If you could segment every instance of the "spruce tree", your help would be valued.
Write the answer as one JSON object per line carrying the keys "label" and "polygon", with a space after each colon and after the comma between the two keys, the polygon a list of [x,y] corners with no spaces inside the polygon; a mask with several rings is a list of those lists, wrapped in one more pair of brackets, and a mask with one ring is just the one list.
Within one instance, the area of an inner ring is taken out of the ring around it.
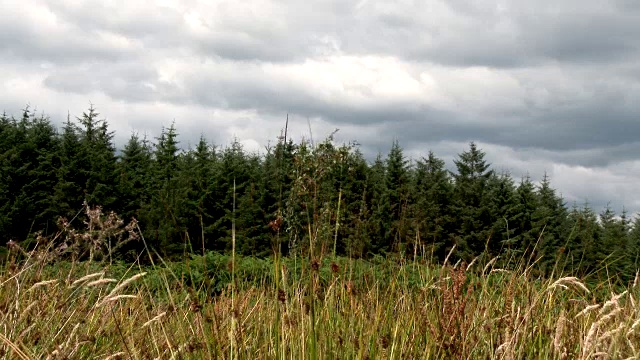
{"label": "spruce tree", "polygon": [[569,234],[565,232],[564,227],[567,217],[567,210],[561,197],[557,195],[551,184],[548,174],[545,172],[543,178],[536,191],[538,205],[535,209],[532,215],[532,233],[539,241],[537,248],[539,250],[537,256],[540,257],[539,267],[543,273],[550,274],[555,269],[557,265],[561,265],[566,251],[566,241]]}
{"label": "spruce tree", "polygon": [[152,246],[166,255],[176,254],[183,251],[182,237],[185,229],[180,211],[184,209],[181,204],[186,198],[184,191],[179,182],[179,165],[178,158],[179,152],[176,129],[173,123],[168,129],[163,128],[153,153],[152,179],[151,184],[153,189],[149,203],[141,212],[141,218],[146,227],[146,236]]}
{"label": "spruce tree", "polygon": [[207,141],[204,136],[201,136],[196,148],[188,152],[185,157],[184,167],[185,185],[188,189],[187,202],[187,213],[185,214],[192,243],[194,249],[208,249],[207,239],[211,236],[210,226],[215,220],[215,215],[216,201],[214,183],[217,172],[216,164],[217,158],[215,147],[210,145]]}
{"label": "spruce tree", "polygon": [[[417,161],[414,177],[414,193],[413,219],[416,230],[416,245],[421,253],[425,251],[435,254],[440,260],[444,260],[447,253],[453,245],[449,235],[452,229],[452,207],[453,185],[443,160],[437,158],[433,152],[429,151],[428,156]],[[426,249],[423,245],[427,245]]]}
{"label": "spruce tree", "polygon": [[484,160],[485,153],[478,149],[475,143],[471,141],[469,150],[461,153],[454,162],[458,172],[453,174],[455,181],[454,195],[456,220],[458,224],[456,242],[458,246],[458,255],[467,261],[471,261],[473,257],[480,255],[485,250],[485,246],[490,238],[493,224],[490,213],[487,193],[488,181],[493,175],[493,171],[489,169],[490,165]]}
{"label": "spruce tree", "polygon": [[599,237],[599,242],[596,247],[596,253],[597,261],[608,268],[612,276],[616,276],[621,280],[628,280],[630,274],[627,274],[629,265],[625,247],[628,242],[628,222],[624,213],[619,218],[608,204],[600,214],[600,225],[601,233]]}
{"label": "spruce tree", "polygon": [[625,250],[627,255],[628,269],[628,273],[632,275],[637,274],[640,270],[640,216],[636,216],[633,220],[631,226],[627,240],[627,245],[626,243]]}
{"label": "spruce tree", "polygon": [[340,201],[338,224],[337,252],[340,254],[359,257],[364,255],[369,245],[369,240],[366,235],[366,227],[364,214],[366,207],[366,193],[368,170],[369,170],[365,159],[362,153],[352,145],[345,145],[338,150],[340,158],[340,165],[337,171],[337,184],[335,188],[341,196]]}
{"label": "spruce tree", "polygon": [[538,240],[541,235],[535,227],[534,220],[536,210],[540,206],[536,192],[535,186],[528,175],[522,178],[516,190],[517,208],[517,215],[511,225],[514,229],[515,233],[513,237],[513,241],[510,245],[515,254],[522,257],[527,262],[537,260],[536,256],[539,245]]}
{"label": "spruce tree", "polygon": [[285,236],[285,222],[290,219],[285,219],[285,215],[288,201],[294,178],[294,155],[297,149],[293,142],[289,138],[288,142],[283,135],[279,140],[275,147],[268,147],[262,163],[262,176],[261,180],[262,196],[261,202],[265,213],[264,217],[268,224],[271,237],[270,241],[271,249],[274,254],[286,254],[289,249],[289,237]]}
{"label": "spruce tree", "polygon": [[88,164],[86,184],[84,185],[86,201],[91,205],[98,205],[110,210],[118,198],[116,183],[117,176],[115,148],[112,142],[113,136],[113,132],[109,131],[107,121],[103,119],[99,119],[99,114],[92,105],[78,120],[81,125],[81,142],[83,149],[82,155],[86,157],[86,161]]}
{"label": "spruce tree", "polygon": [[22,158],[24,162],[30,164],[27,173],[28,177],[23,185],[20,197],[21,202],[16,202],[15,207],[20,213],[11,215],[16,219],[21,219],[21,223],[13,224],[24,231],[30,229],[36,231],[40,230],[49,233],[56,229],[55,222],[57,214],[52,212],[53,202],[53,195],[52,190],[57,182],[57,170],[59,166],[58,149],[59,144],[56,130],[47,117],[31,117],[28,129],[28,141],[25,145],[29,148],[28,155]]}
{"label": "spruce tree", "polygon": [[152,169],[152,151],[151,146],[146,138],[140,139],[138,135],[133,133],[123,149],[117,164],[118,180],[118,193],[120,196],[117,207],[119,212],[124,219],[140,218],[140,210],[145,207],[149,203],[151,195],[152,183],[151,173]]}
{"label": "spruce tree", "polygon": [[[216,206],[214,215],[213,213],[214,221],[210,229],[212,234],[211,243],[211,247],[219,251],[231,250],[231,235],[232,222],[234,215],[233,201],[234,197],[234,182],[235,186],[236,209],[242,209],[239,205],[239,200],[245,192],[245,188],[250,186],[250,175],[247,162],[242,145],[235,138],[234,141],[222,151],[219,164],[219,171],[215,179],[214,187],[216,190]],[[246,228],[244,222],[241,226],[238,221],[236,235],[238,240],[237,244],[245,240],[243,230]],[[241,215],[237,218],[242,218],[242,222],[247,221]]]}
{"label": "spruce tree", "polygon": [[386,167],[380,153],[372,165],[367,178],[367,210],[368,214],[366,227],[368,236],[371,242],[370,252],[374,254],[388,253],[391,249],[389,238],[391,231],[390,217],[391,211],[391,206],[386,195],[386,186],[385,182],[386,174]]}
{"label": "spruce tree", "polygon": [[0,225],[3,230],[3,237],[24,240],[31,233],[37,231],[53,231],[56,227],[51,211],[53,201],[51,188],[56,184],[57,154],[58,141],[56,130],[45,116],[37,117],[28,108],[23,111],[23,115],[20,121],[9,121],[6,117],[2,121],[3,150],[0,154],[0,166],[2,181],[0,188],[0,196],[3,200],[0,210]]}
{"label": "spruce tree", "polygon": [[402,250],[407,239],[407,234],[409,225],[408,220],[409,179],[408,162],[405,158],[402,149],[396,139],[393,144],[386,160],[386,164],[385,183],[386,187],[385,192],[386,202],[389,207],[389,231],[386,235],[387,242],[389,240],[388,250],[395,251]]}
{"label": "spruce tree", "polygon": [[565,239],[565,245],[561,248],[560,253],[565,254],[565,261],[563,265],[564,270],[582,276],[592,273],[597,270],[600,270],[604,259],[603,253],[598,250],[600,243],[601,232],[597,214],[590,207],[587,201],[580,209],[575,203],[568,215],[564,225]]}
{"label": "spruce tree", "polygon": [[78,214],[82,213],[83,205],[85,198],[85,186],[87,182],[88,174],[90,166],[88,159],[85,155],[85,149],[82,145],[79,127],[68,118],[65,124],[61,138],[59,157],[60,163],[57,173],[58,180],[53,190],[54,194],[54,207],[53,212],[70,220]]}
{"label": "spruce tree", "polygon": [[486,249],[491,258],[498,256],[506,250],[514,250],[514,247],[510,247],[517,238],[516,237],[518,215],[518,200],[515,185],[511,176],[507,172],[489,177],[488,186],[487,197],[484,201],[489,210],[489,220],[492,224],[489,234],[487,238]]}

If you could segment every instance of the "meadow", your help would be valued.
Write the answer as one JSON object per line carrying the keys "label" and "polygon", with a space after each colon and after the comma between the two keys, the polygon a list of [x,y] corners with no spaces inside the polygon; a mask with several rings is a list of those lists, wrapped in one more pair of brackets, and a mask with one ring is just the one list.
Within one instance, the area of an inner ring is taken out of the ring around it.
{"label": "meadow", "polygon": [[638,277],[625,289],[605,282],[558,276],[547,279],[534,276],[535,259],[513,260],[511,269],[496,268],[497,261],[449,264],[448,260],[442,265],[417,254],[410,258],[398,256],[359,260],[333,256],[272,258],[264,259],[212,253],[185,256],[182,261],[165,261],[152,251],[145,252],[138,261],[129,265],[106,258],[89,261],[56,260],[57,250],[43,243],[28,252],[14,245],[0,272],[0,357],[10,359],[511,359],[622,359],[640,357],[640,306]]}

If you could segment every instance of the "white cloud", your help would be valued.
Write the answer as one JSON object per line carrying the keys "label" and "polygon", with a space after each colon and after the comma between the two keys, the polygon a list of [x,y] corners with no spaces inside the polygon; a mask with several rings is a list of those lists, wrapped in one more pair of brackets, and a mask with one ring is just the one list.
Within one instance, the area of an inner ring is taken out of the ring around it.
{"label": "white cloud", "polygon": [[537,179],[547,170],[555,186],[570,199],[591,199],[597,207],[611,200],[640,210],[640,196],[633,191],[640,178],[638,162],[640,119],[639,22],[640,8],[627,1],[516,2],[501,0],[474,2],[456,0],[383,2],[324,0],[311,2],[262,0],[238,1],[158,0],[153,2],[81,1],[45,1],[0,2],[0,108],[16,115],[28,102],[59,123],[86,110],[91,101],[109,121],[121,145],[133,130],[155,136],[175,119],[183,146],[195,145],[201,133],[217,144],[228,144],[235,136],[249,150],[259,150],[279,135],[289,112],[291,138],[309,137],[309,123],[316,141],[338,128],[337,140],[359,140],[370,159],[397,139],[414,159],[432,149],[448,163],[474,139],[487,153],[488,159],[499,169],[509,169],[516,178],[527,172]]}

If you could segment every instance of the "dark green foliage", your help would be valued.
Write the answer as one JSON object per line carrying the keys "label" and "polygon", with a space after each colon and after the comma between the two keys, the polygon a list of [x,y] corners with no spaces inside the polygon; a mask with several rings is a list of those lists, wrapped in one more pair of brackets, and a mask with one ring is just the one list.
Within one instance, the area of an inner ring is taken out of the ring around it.
{"label": "dark green foliage", "polygon": [[619,279],[626,281],[633,280],[630,275],[633,268],[630,265],[630,260],[626,255],[629,233],[629,222],[625,211],[618,217],[608,205],[601,213],[599,217],[600,221],[600,234],[596,252],[596,256],[601,263],[606,264],[612,274],[613,274]]}
{"label": "dark green foliage", "polygon": [[386,251],[402,251],[407,237],[407,233],[409,228],[408,217],[410,181],[409,174],[408,162],[403,155],[403,151],[397,140],[394,141],[386,161],[385,185],[386,187],[383,200],[388,208],[389,213],[387,220],[390,226],[385,236],[388,242],[382,247]]}
{"label": "dark green foliage", "polygon": [[132,134],[128,142],[125,146],[121,154],[117,164],[118,182],[118,192],[120,196],[118,203],[118,207],[124,219],[128,220],[140,217],[140,211],[150,200],[152,187],[150,181],[151,180],[152,160],[151,146],[146,139],[140,139],[137,134]]}
{"label": "dark green foliage", "polygon": [[81,141],[79,128],[69,118],[64,127],[60,142],[60,165],[57,172],[58,181],[53,189],[54,203],[54,210],[59,216],[63,216],[71,219],[82,209],[82,205],[85,199],[85,191],[84,186],[86,183],[87,173],[89,167]]}
{"label": "dark green foliage", "polygon": [[167,255],[174,253],[178,253],[183,250],[186,230],[184,217],[187,189],[181,183],[181,173],[187,169],[180,169],[177,133],[173,123],[168,129],[163,129],[156,145],[153,155],[154,161],[151,167],[150,177],[151,195],[150,201],[141,209],[140,220],[145,225],[144,232],[150,245],[158,251]]}
{"label": "dark green foliage", "polygon": [[85,201],[90,205],[100,205],[107,209],[111,210],[112,206],[118,198],[116,183],[117,178],[115,148],[112,143],[113,133],[109,130],[106,120],[98,120],[99,115],[91,105],[91,108],[78,119],[81,125],[81,144],[82,148],[80,153],[86,163],[86,181],[84,185],[85,193]]}
{"label": "dark green foliage", "polygon": [[366,182],[366,204],[365,213],[367,221],[365,226],[367,237],[370,241],[370,245],[367,249],[367,254],[371,253],[376,254],[388,251],[390,242],[387,237],[391,230],[391,225],[389,219],[391,211],[391,206],[387,200],[386,193],[385,179],[386,167],[379,154],[369,171]]}
{"label": "dark green foliage", "polygon": [[505,249],[513,251],[512,242],[517,239],[516,234],[517,227],[516,223],[519,217],[524,215],[519,208],[519,200],[513,180],[509,174],[503,173],[503,174],[491,176],[488,182],[488,200],[484,200],[488,203],[490,221],[493,223],[487,240],[486,249],[490,258],[500,255]]}
{"label": "dark green foliage", "polygon": [[453,245],[450,235],[455,215],[452,212],[454,188],[449,174],[445,168],[445,164],[443,160],[437,158],[433,152],[429,151],[428,156],[417,161],[414,177],[413,208],[412,217],[414,221],[415,240],[416,252],[435,254],[440,260],[444,260],[444,258]]}
{"label": "dark green foliage", "polygon": [[557,255],[563,255],[565,249],[563,224],[565,224],[567,213],[565,205],[562,199],[556,195],[555,190],[551,188],[549,176],[545,173],[536,193],[537,205],[532,214],[532,228],[531,233],[537,238],[538,244],[537,248],[538,250],[537,255],[542,258],[539,263],[542,270],[547,272],[551,271],[562,257]]}
{"label": "dark green foliage", "polygon": [[51,190],[57,183],[56,170],[59,166],[58,147],[58,140],[56,130],[45,117],[37,117],[26,108],[20,121],[14,119],[10,120],[4,115],[0,121],[1,142],[0,149],[0,165],[1,173],[0,198],[3,202],[0,206],[0,228],[3,232],[0,236],[5,240],[12,238],[25,239],[31,230],[46,230],[54,227],[55,202]]}
{"label": "dark green foliage", "polygon": [[458,172],[454,175],[455,185],[454,190],[455,212],[458,217],[458,224],[456,238],[457,250],[460,257],[467,261],[471,261],[473,257],[484,252],[492,236],[492,229],[495,223],[491,207],[491,194],[489,190],[489,183],[495,174],[489,169],[490,165],[484,160],[485,154],[472,142],[469,150],[459,154],[459,159],[454,161]]}
{"label": "dark green foliage", "polygon": [[68,119],[63,129],[63,133],[61,138],[59,155],[60,163],[57,173],[58,180],[54,187],[54,207],[57,214],[71,219],[81,212],[84,201],[90,205],[101,205],[107,210],[114,210],[114,206],[118,199],[115,149],[112,143],[113,133],[108,130],[107,120],[98,120],[99,115],[92,106],[77,120],[80,126]]}
{"label": "dark green foliage", "polygon": [[640,271],[640,217],[636,217],[632,224],[631,229],[628,235],[627,243],[625,247],[625,252],[628,263],[628,267],[627,274],[633,275],[639,271]]}
{"label": "dark green foliage", "polygon": [[513,232],[510,239],[505,244],[514,257],[520,257],[524,256],[528,258],[535,255],[539,249],[539,244],[537,241],[541,234],[535,229],[534,218],[534,214],[539,205],[537,196],[535,190],[535,186],[528,176],[522,179],[516,190],[515,197],[515,214],[512,213],[512,218],[510,226]]}
{"label": "dark green foliage", "polygon": [[565,230],[567,233],[565,245],[560,251],[566,256],[566,263],[569,264],[571,269],[575,269],[581,274],[588,274],[597,270],[603,266],[606,255],[601,250],[601,233],[597,215],[586,202],[582,208],[574,204],[566,219]]}
{"label": "dark green foliage", "polygon": [[[620,217],[608,207],[598,215],[587,205],[568,210],[546,175],[537,186],[526,176],[516,184],[509,173],[496,174],[485,160],[485,153],[473,143],[454,162],[456,172],[448,172],[444,162],[432,152],[415,162],[408,160],[396,140],[388,153],[369,164],[355,144],[335,145],[332,136],[319,144],[295,143],[283,136],[263,153],[248,154],[237,140],[222,148],[209,143],[203,134],[195,148],[181,149],[175,124],[162,130],[154,145],[134,133],[120,152],[115,149],[107,123],[92,106],[74,121],[69,117],[59,133],[46,118],[25,109],[18,120],[5,114],[0,116],[0,242],[34,240],[37,230],[49,235],[57,233],[59,215],[72,222],[87,221],[83,205],[101,205],[106,215],[113,210],[126,220],[138,219],[147,245],[163,256],[184,258],[185,253],[230,252],[235,224],[236,253],[259,257],[284,254],[315,260],[342,255],[380,259],[392,263],[413,259],[443,261],[455,245],[450,262],[479,260],[478,265],[500,256],[498,266],[506,267],[514,261],[536,262],[536,273],[575,272],[599,277],[603,268],[622,282],[631,280],[640,267],[640,219],[630,220],[624,210]],[[144,249],[142,241],[120,249],[128,260]]]}
{"label": "dark green foliage", "polygon": [[336,249],[337,253],[351,255],[349,256],[360,257],[365,254],[369,245],[369,240],[366,235],[365,221],[366,198],[368,167],[363,155],[358,149],[353,150],[353,146],[345,146],[338,149],[339,156],[339,160],[335,175],[336,181],[334,188],[338,188],[340,200],[340,209],[338,229],[336,243]]}

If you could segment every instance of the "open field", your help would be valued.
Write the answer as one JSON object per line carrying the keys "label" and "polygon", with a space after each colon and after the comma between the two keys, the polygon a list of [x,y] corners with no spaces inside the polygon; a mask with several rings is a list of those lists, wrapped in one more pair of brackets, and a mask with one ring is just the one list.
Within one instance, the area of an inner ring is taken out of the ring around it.
{"label": "open field", "polygon": [[179,263],[157,263],[145,267],[91,262],[65,262],[49,265],[33,254],[20,265],[9,260],[3,267],[0,279],[0,323],[2,341],[0,352],[1,358],[42,359],[92,358],[99,359],[210,359],[214,358],[269,359],[489,358],[504,359],[542,358],[569,359],[620,359],[640,357],[640,301],[637,281],[621,292],[604,284],[585,285],[580,279],[566,277],[548,280],[533,279],[525,265],[511,271],[494,268],[492,261],[486,264],[436,266],[414,259],[387,260],[380,258],[370,262],[340,258],[311,262],[298,258],[286,258],[279,261],[225,256],[212,253]]}

